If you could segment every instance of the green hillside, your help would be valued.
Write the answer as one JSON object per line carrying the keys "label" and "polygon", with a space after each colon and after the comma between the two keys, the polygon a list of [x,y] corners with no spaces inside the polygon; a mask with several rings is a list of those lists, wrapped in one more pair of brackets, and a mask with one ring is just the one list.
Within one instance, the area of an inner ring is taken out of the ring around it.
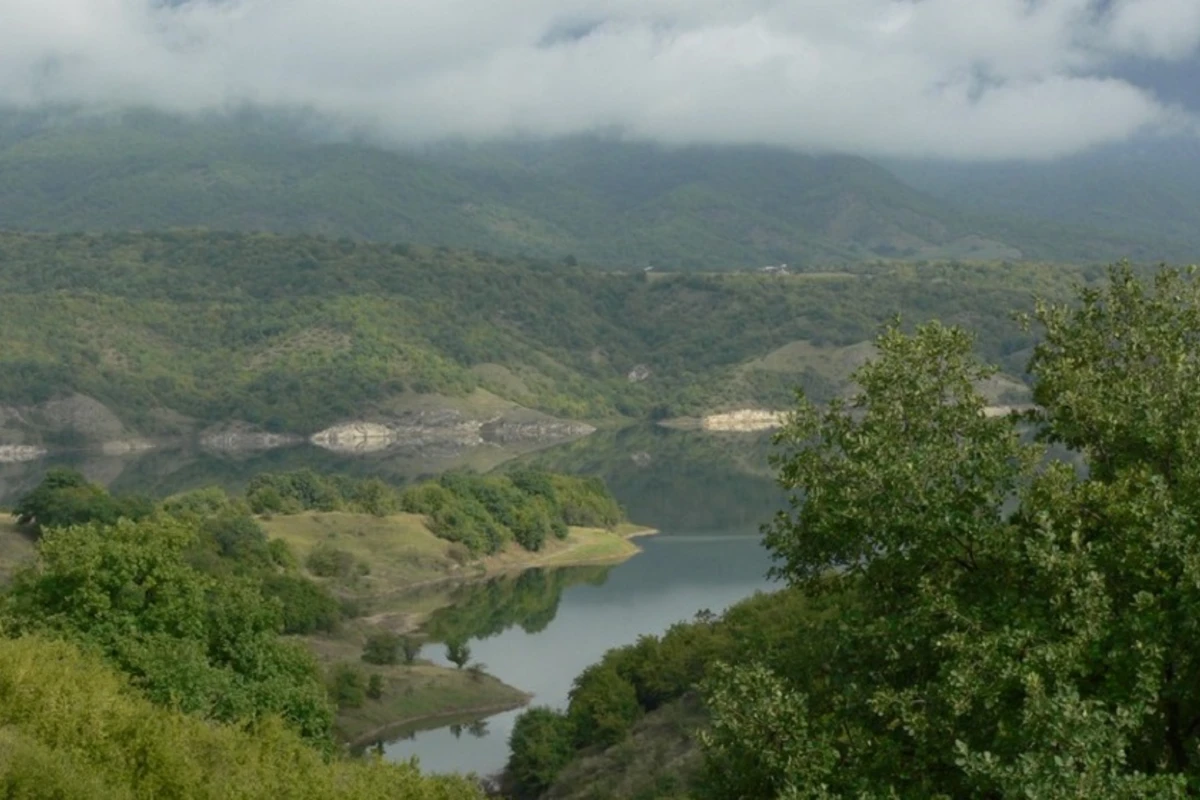
{"label": "green hillside", "polygon": [[243,420],[269,429],[305,433],[370,413],[386,415],[423,395],[475,397],[480,389],[526,407],[573,418],[672,416],[749,405],[786,405],[798,383],[820,400],[835,395],[881,322],[898,313],[911,321],[933,317],[970,324],[981,332],[981,351],[1019,375],[1030,340],[1008,317],[1013,309],[1029,309],[1033,290],[1059,297],[1089,272],[1073,268],[1035,265],[862,267],[842,273],[681,275],[605,272],[451,251],[318,238],[181,232],[156,234],[66,235],[0,234],[0,295],[10,312],[0,316],[0,365],[7,378],[0,387],[0,404],[26,409],[5,415],[6,425],[33,424],[62,412],[54,400],[74,392],[97,400],[135,431],[166,434],[221,421]]}
{"label": "green hillside", "polygon": [[776,149],[748,147],[667,147],[593,138],[473,146],[445,144],[417,150],[391,149],[329,137],[312,120],[258,116],[181,120],[148,113],[80,119],[61,115],[0,113],[0,228],[61,231],[154,230],[175,227],[310,233],[392,242],[413,242],[561,259],[570,255],[595,265],[698,269],[738,269],[780,263],[808,265],[856,262],[865,258],[962,259],[1024,258],[1093,261],[1186,257],[1146,237],[969,216],[902,183],[886,171],[860,158],[808,156]]}

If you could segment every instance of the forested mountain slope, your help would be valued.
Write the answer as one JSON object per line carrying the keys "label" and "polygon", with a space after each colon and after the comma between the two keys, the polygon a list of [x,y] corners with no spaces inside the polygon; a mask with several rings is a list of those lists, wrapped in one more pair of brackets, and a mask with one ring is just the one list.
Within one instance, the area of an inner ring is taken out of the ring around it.
{"label": "forested mountain slope", "polygon": [[1033,290],[1059,297],[1092,272],[1074,268],[1030,265],[857,267],[853,271],[782,276],[612,273],[454,251],[317,238],[181,232],[156,234],[0,235],[0,296],[9,312],[0,316],[0,403],[8,406],[7,427],[36,421],[37,413],[18,413],[72,393],[94,398],[139,432],[156,434],[235,418],[276,430],[309,433],[340,420],[387,413],[403,398],[428,394],[463,397],[478,389],[555,415],[579,418],[667,416],[743,405],[786,405],[798,383],[820,400],[837,394],[881,322],[898,313],[911,320],[935,317],[970,324],[981,332],[980,350],[1018,376],[1030,341],[1008,317],[1013,309],[1029,309]]}
{"label": "forested mountain slope", "polygon": [[735,269],[781,263],[804,265],[856,262],[866,258],[941,259],[1025,258],[1082,261],[1188,259],[1189,250],[1127,230],[1081,228],[961,213],[962,202],[947,203],[911,188],[883,169],[859,157],[812,157],[768,147],[668,147],[587,137],[526,143],[446,144],[422,148],[382,147],[333,135],[314,120],[245,114],[238,118],[176,119],[146,112],[107,117],[0,112],[0,228],[69,231],[155,230],[172,227],[311,233],[384,241],[443,245],[562,259],[570,255],[594,265],[698,269]]}

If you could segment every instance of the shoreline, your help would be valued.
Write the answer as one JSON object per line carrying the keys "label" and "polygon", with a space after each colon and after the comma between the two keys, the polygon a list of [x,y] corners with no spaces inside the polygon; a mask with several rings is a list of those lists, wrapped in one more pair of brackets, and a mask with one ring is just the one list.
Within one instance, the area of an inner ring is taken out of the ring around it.
{"label": "shoreline", "polygon": [[[526,707],[534,698],[533,693],[523,692],[525,696],[521,701],[510,703],[494,704],[465,708],[458,710],[425,714],[398,720],[379,727],[346,742],[346,746],[353,750],[367,747],[378,741],[385,740],[388,734],[396,735],[405,728],[414,725],[413,733],[441,728],[451,720],[458,718],[483,719],[503,713]],[[424,723],[433,723],[426,727]]]}

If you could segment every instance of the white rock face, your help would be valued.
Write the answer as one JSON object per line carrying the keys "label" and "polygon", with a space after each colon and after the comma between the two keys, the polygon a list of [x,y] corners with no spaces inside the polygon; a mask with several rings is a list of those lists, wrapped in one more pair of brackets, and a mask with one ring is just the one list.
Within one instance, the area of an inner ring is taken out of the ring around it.
{"label": "white rock face", "polygon": [[349,422],[330,427],[311,436],[310,441],[315,445],[336,452],[373,452],[385,449],[393,442],[393,432],[385,425],[369,422]]}
{"label": "white rock face", "polygon": [[701,429],[709,431],[732,432],[755,432],[769,430],[782,427],[788,412],[747,409],[743,409],[735,411],[704,416],[701,421]]}
{"label": "white rock face", "polygon": [[44,448],[30,445],[0,445],[0,463],[21,463],[36,460],[48,454]]}

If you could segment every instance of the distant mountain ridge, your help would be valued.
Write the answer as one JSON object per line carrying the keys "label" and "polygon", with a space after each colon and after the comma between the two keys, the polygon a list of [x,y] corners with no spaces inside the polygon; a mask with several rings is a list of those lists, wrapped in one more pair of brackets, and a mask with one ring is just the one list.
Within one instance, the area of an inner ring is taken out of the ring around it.
{"label": "distant mountain ridge", "polygon": [[176,227],[304,233],[469,248],[617,267],[722,270],[786,263],[807,266],[876,260],[1042,260],[1085,261],[1186,259],[1187,244],[1078,227],[1077,220],[1016,219],[1006,208],[994,215],[958,210],[969,204],[934,199],[865,159],[843,156],[812,156],[761,147],[666,147],[594,137],[481,145],[447,144],[405,151],[329,138],[311,119],[260,116],[182,120],[146,112],[83,119],[46,114],[0,112],[0,229],[63,231],[157,230]]}

